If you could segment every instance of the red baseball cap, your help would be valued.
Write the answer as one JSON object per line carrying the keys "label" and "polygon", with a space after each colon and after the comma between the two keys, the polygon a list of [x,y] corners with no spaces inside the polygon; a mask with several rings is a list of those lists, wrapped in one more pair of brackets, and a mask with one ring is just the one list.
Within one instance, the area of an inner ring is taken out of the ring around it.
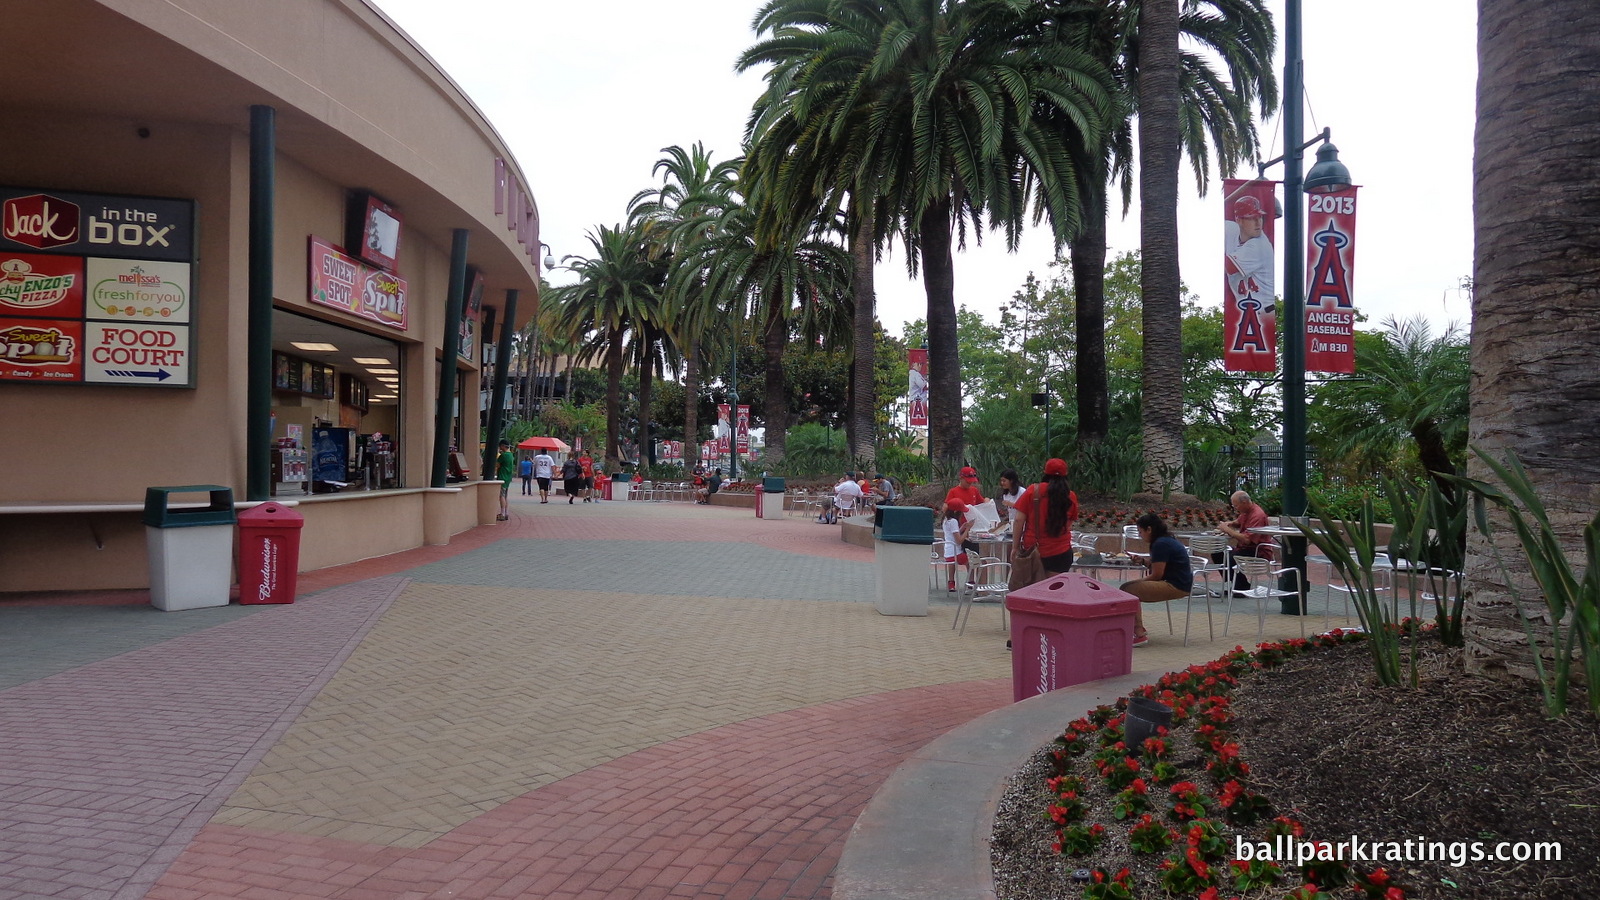
{"label": "red baseball cap", "polygon": [[1065,461],[1060,458],[1052,458],[1045,463],[1044,470],[1044,475],[1049,476],[1066,476],[1068,473],[1068,467]]}
{"label": "red baseball cap", "polygon": [[969,509],[968,505],[961,500],[952,499],[947,502],[947,507],[952,511],[959,513],[966,513]]}
{"label": "red baseball cap", "polygon": [[971,479],[975,480],[978,478],[978,474],[974,467],[967,466],[962,468],[960,471],[960,477],[964,479]]}

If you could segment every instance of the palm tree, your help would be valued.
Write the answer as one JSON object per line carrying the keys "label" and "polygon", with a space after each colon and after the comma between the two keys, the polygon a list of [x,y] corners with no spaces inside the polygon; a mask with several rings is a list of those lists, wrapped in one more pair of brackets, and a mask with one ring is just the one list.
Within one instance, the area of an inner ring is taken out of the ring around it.
{"label": "palm tree", "polygon": [[620,446],[620,420],[621,384],[629,331],[656,315],[661,289],[661,265],[648,253],[648,239],[640,227],[600,226],[588,235],[595,254],[591,257],[572,255],[562,258],[567,268],[578,275],[578,282],[550,290],[557,328],[586,335],[583,353],[586,357],[604,356],[607,381],[607,432],[605,458],[607,471],[616,471],[622,458]]}
{"label": "palm tree", "polygon": [[630,204],[630,216],[653,221],[666,230],[665,241],[673,252],[673,263],[663,301],[662,322],[668,336],[682,354],[685,389],[685,463],[692,466],[699,459],[698,420],[702,347],[706,331],[714,325],[722,308],[721,299],[706,289],[706,259],[696,254],[694,244],[737,200],[735,177],[743,160],[735,158],[716,163],[700,142],[688,150],[676,145],[665,148],[652,173],[661,173],[664,181],[659,189],[638,194]]}
{"label": "palm tree", "polygon": [[846,251],[824,238],[807,234],[789,235],[769,244],[758,240],[753,209],[741,204],[730,207],[692,248],[708,262],[705,286],[713,295],[736,300],[744,320],[758,324],[764,351],[764,400],[767,459],[777,464],[784,456],[790,406],[783,368],[783,356],[791,340],[791,329],[798,308],[808,320],[817,321],[820,309],[848,302],[852,264]]}
{"label": "palm tree", "polygon": [[1407,447],[1415,456],[1424,473],[1432,474],[1445,492],[1454,492],[1451,482],[1435,473],[1454,474],[1465,459],[1468,409],[1469,347],[1466,335],[1452,325],[1435,338],[1425,318],[1403,321],[1387,319],[1384,333],[1358,337],[1359,378],[1331,380],[1313,389],[1311,408],[1316,417],[1318,445],[1322,453],[1354,458],[1363,472],[1392,469]]}
{"label": "palm tree", "polygon": [[[1592,110],[1600,88],[1600,6],[1588,0],[1484,0],[1478,5],[1478,113],[1474,160],[1474,259],[1470,431],[1473,444],[1497,459],[1515,449],[1548,507],[1552,523],[1570,557],[1583,558],[1583,529],[1600,494],[1600,469],[1594,461],[1600,426],[1592,412],[1600,346],[1600,231],[1588,226],[1600,216],[1594,159],[1600,158],[1600,125]],[[1467,661],[1470,669],[1493,673],[1532,674],[1521,616],[1486,539],[1475,534],[1470,544],[1468,577],[1474,586],[1466,616]],[[1511,580],[1529,585],[1529,565],[1518,553],[1506,552]],[[1468,475],[1486,480],[1493,476],[1481,462],[1472,460]]]}
{"label": "palm tree", "polygon": [[1037,217],[1047,215],[1060,243],[1078,226],[1078,173],[1068,144],[1080,135],[1097,142],[1112,111],[1112,86],[1103,67],[1078,48],[1036,31],[1028,17],[1035,4],[1014,0],[771,0],[755,17],[756,31],[771,34],[740,57],[741,68],[771,62],[778,77],[790,77],[801,66],[817,81],[816,103],[794,109],[798,128],[814,128],[816,171],[837,185],[837,191],[869,190],[876,219],[892,221],[906,244],[909,267],[922,273],[927,296],[930,361],[930,456],[947,465],[962,460],[964,446],[953,271],[953,247],[964,244],[968,227],[980,234],[985,216],[1005,231],[1008,247],[1016,247],[1030,205]]}
{"label": "palm tree", "polygon": [[[1277,85],[1271,66],[1276,40],[1273,22],[1264,0],[1207,0],[1185,4],[1179,14],[1178,138],[1203,197],[1209,184],[1212,152],[1222,173],[1227,174],[1258,151],[1252,103],[1264,114],[1278,104]],[[1081,442],[1102,440],[1109,428],[1109,396],[1104,339],[1104,272],[1107,258],[1106,225],[1109,185],[1120,186],[1125,215],[1131,199],[1133,168],[1133,116],[1139,114],[1141,0],[1096,0],[1094,16],[1086,29],[1088,50],[1105,64],[1127,99],[1126,115],[1114,123],[1102,148],[1077,148],[1084,158],[1083,229],[1070,246],[1076,305],[1078,434]],[[1215,67],[1218,60],[1226,68],[1226,76]]]}

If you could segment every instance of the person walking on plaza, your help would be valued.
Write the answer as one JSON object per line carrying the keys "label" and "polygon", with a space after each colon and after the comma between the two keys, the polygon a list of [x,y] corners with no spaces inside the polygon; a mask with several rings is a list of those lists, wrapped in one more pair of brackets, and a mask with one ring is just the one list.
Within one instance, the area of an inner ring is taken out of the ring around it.
{"label": "person walking on plaza", "polygon": [[583,483],[580,492],[584,503],[591,502],[591,492],[593,487],[594,471],[593,459],[587,451],[583,451],[578,460],[580,466]]}
{"label": "person walking on plaza", "polygon": [[[1012,534],[1022,536],[1028,520],[1033,517],[1036,525],[1029,533],[1029,547],[1037,546],[1041,564],[1047,574],[1060,574],[1069,571],[1073,562],[1072,525],[1078,516],[1078,500],[1067,479],[1068,467],[1064,460],[1052,457],[1044,466],[1044,481],[1027,488],[1011,509]],[[1018,544],[1018,551],[1028,548]]]}
{"label": "person walking on plaza", "polygon": [[1148,639],[1142,616],[1142,603],[1168,602],[1188,596],[1193,586],[1193,576],[1188,549],[1169,533],[1168,527],[1156,513],[1146,513],[1136,520],[1140,538],[1149,543],[1149,574],[1144,578],[1126,582],[1120,585],[1122,590],[1137,597],[1141,602],[1141,608],[1135,610],[1134,648],[1147,644]]}
{"label": "person walking on plaza", "polygon": [[533,458],[534,475],[538,485],[541,503],[547,503],[555,468],[554,459],[542,448],[539,453]]}
{"label": "person walking on plaza", "polygon": [[[1232,555],[1236,557],[1241,556],[1261,557],[1269,553],[1273,540],[1270,536],[1250,533],[1250,529],[1267,527],[1269,523],[1267,515],[1259,505],[1254,503],[1245,491],[1240,490],[1231,495],[1230,504],[1236,513],[1236,519],[1218,526],[1218,531],[1229,537],[1233,546]],[[1236,571],[1234,575],[1235,590],[1248,591],[1251,586],[1248,580]],[[1214,562],[1223,562],[1223,554],[1219,552],[1212,556]]]}
{"label": "person walking on plaza", "polygon": [[564,490],[568,497],[569,505],[575,502],[577,495],[582,491],[583,481],[581,465],[578,460],[569,456],[562,465],[562,474]]}
{"label": "person walking on plaza", "polygon": [[533,492],[532,487],[533,469],[534,470],[532,459],[524,457],[518,464],[518,474],[521,480],[521,494],[525,496],[531,496]]}
{"label": "person walking on plaza", "polygon": [[497,470],[497,476],[501,482],[501,488],[499,497],[500,511],[496,521],[509,521],[509,491],[516,472],[516,460],[508,441],[502,440],[498,443]]}

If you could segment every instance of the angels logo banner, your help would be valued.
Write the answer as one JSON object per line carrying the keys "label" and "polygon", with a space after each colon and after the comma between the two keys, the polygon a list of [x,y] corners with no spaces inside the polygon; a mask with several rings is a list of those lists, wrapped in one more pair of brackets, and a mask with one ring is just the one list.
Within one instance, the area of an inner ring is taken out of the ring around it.
{"label": "angels logo banner", "polygon": [[909,375],[909,427],[928,427],[928,351],[924,348],[908,349]]}
{"label": "angels logo banner", "polygon": [[1274,372],[1277,366],[1275,352],[1275,181],[1226,179],[1224,183],[1224,211],[1225,219],[1224,362],[1226,371],[1247,372]]}
{"label": "angels logo banner", "polygon": [[729,404],[724,403],[717,405],[718,420],[714,430],[717,447],[716,455],[720,458],[726,456],[730,453],[732,434],[732,428],[730,420],[731,412]]}
{"label": "angels logo banner", "polygon": [[746,454],[750,451],[749,435],[750,407],[742,404],[737,407],[735,433],[738,452]]}
{"label": "angels logo banner", "polygon": [[1354,333],[1355,313],[1352,296],[1357,187],[1352,186],[1339,191],[1310,195],[1307,224],[1308,246],[1307,251],[1306,350],[1306,371],[1349,374],[1355,372]]}

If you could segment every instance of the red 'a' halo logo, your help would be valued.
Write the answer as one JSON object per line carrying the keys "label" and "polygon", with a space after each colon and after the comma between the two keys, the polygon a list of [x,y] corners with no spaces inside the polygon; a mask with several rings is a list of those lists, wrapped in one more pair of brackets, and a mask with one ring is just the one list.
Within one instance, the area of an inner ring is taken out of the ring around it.
{"label": "red 'a' halo logo", "polygon": [[0,231],[6,239],[38,249],[46,249],[78,242],[80,210],[76,204],[43,194],[7,199],[0,213]]}

